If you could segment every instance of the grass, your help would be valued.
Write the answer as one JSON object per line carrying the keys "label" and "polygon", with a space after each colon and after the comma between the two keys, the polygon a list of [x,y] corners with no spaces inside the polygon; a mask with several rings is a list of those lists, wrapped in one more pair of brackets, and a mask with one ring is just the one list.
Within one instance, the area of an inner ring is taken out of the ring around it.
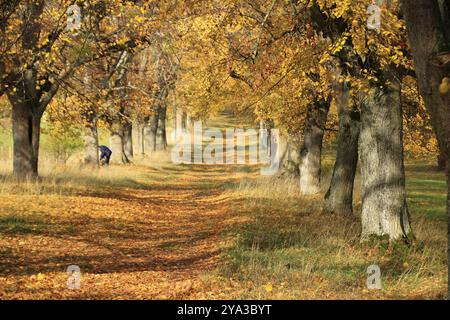
{"label": "grass", "polygon": [[[203,290],[198,279],[215,265],[218,258],[217,246],[218,236],[223,230],[221,223],[226,220],[227,211],[218,186],[227,178],[227,173],[217,168],[197,168],[190,166],[175,166],[169,162],[167,154],[159,154],[151,158],[139,159],[133,164],[92,170],[68,167],[45,161],[41,163],[41,180],[19,184],[10,177],[10,163],[5,161],[1,167],[0,196],[0,288],[0,297],[4,299],[57,299],[61,298],[94,299],[180,299],[202,294]],[[72,264],[80,265],[83,282],[81,291],[71,291],[64,286],[67,280],[66,267]]]}
{"label": "grass", "polygon": [[[25,182],[17,183],[11,175],[12,160],[0,160],[0,194],[56,195],[95,194],[101,192],[106,192],[111,188],[128,188],[143,189],[155,182],[164,182],[173,179],[175,175],[169,172],[174,166],[169,163],[169,154],[160,152],[145,158],[140,157],[136,158],[132,166],[123,166],[113,165],[96,170],[88,167],[81,167],[74,165],[65,165],[49,157],[41,157],[40,161],[39,172],[40,176],[39,180],[30,180]],[[148,164],[152,164],[151,168]]]}
{"label": "grass", "polygon": [[[444,175],[435,171],[432,165],[428,164],[425,171],[422,164],[408,163],[407,168],[408,203],[411,214],[412,225],[416,239],[412,247],[396,246],[368,246],[360,244],[359,237],[361,227],[358,217],[343,217],[329,216],[321,213],[322,197],[300,197],[296,181],[277,179],[257,178],[244,180],[235,188],[229,191],[231,197],[236,199],[232,214],[241,216],[244,223],[233,226],[228,232],[232,240],[225,248],[224,263],[218,272],[225,279],[235,279],[234,287],[239,289],[230,292],[232,298],[255,299],[373,299],[445,299],[447,295],[447,252],[446,185]],[[371,265],[377,265],[381,267],[383,289],[379,291],[369,291],[366,286],[367,268]],[[361,201],[357,197],[355,206]]]}
{"label": "grass", "polygon": [[447,196],[446,189],[447,187],[445,177],[442,173],[437,171],[434,165],[415,161],[406,164],[406,172],[407,178],[406,183],[409,207],[411,212],[413,215],[429,219],[435,219],[444,221],[448,220],[445,214]]}
{"label": "grass", "polygon": [[[257,166],[172,165],[168,153],[158,153],[149,158],[138,158],[133,165],[113,166],[96,170],[63,165],[44,155],[40,164],[40,180],[17,183],[11,176],[11,160],[0,160],[0,298],[17,299],[29,298],[134,299],[370,299],[445,299],[447,295],[447,254],[446,185],[444,176],[428,162],[406,162],[407,194],[413,229],[416,239],[411,247],[378,245],[374,246],[362,245],[359,240],[361,227],[358,215],[351,217],[329,216],[321,213],[323,195],[301,197],[296,179],[261,177]],[[82,269],[82,289],[74,292],[66,288],[66,266],[77,263]],[[367,268],[374,264],[379,265],[382,273],[382,291],[371,291],[366,288]],[[333,162],[333,150],[326,150],[323,161],[324,191],[331,174]],[[221,117],[207,126],[230,126],[230,119]],[[355,192],[355,213],[360,206],[359,192]]]}

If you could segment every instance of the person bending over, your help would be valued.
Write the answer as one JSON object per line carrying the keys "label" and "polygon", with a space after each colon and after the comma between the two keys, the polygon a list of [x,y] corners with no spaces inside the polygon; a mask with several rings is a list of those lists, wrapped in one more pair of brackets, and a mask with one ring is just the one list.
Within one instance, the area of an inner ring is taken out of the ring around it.
{"label": "person bending over", "polygon": [[105,165],[109,165],[111,154],[112,156],[112,151],[107,147],[103,145],[102,144],[99,148],[101,153],[100,158],[100,162],[102,166]]}

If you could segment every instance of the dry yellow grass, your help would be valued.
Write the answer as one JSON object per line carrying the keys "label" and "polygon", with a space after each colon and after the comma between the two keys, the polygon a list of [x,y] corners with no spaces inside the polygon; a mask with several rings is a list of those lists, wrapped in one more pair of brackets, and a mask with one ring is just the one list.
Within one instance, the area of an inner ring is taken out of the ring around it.
{"label": "dry yellow grass", "polygon": [[[11,163],[3,161],[0,166],[0,297],[4,299],[80,298],[129,299],[232,299],[236,298],[267,299],[443,299],[447,297],[447,272],[445,202],[445,183],[442,175],[414,164],[408,165],[408,197],[416,240],[412,247],[364,246],[359,243],[360,224],[358,217],[338,217],[321,214],[322,196],[300,197],[296,179],[261,178],[256,167],[172,165],[166,152],[147,158],[137,159],[133,165],[113,166],[96,170],[63,166],[45,158],[41,165],[41,180],[17,184],[10,176]],[[366,287],[367,267],[372,264],[381,266],[383,290],[370,292]],[[82,286],[80,290],[68,290],[66,269],[69,264],[78,264],[82,271]]]}
{"label": "dry yellow grass", "polygon": [[[446,192],[443,174],[431,172],[423,178],[421,171],[415,172],[415,165],[409,167],[408,176],[411,181],[421,180],[425,185],[415,186],[413,182],[408,184],[409,204],[412,215],[412,224],[416,240],[410,248],[400,245],[390,246],[386,244],[361,244],[359,240],[360,224],[358,216],[344,217],[326,215],[321,212],[323,194],[312,197],[299,196],[298,183],[293,179],[261,178],[256,177],[241,182],[238,187],[229,192],[231,198],[237,199],[233,207],[234,214],[241,215],[247,222],[232,228],[229,233],[234,235],[234,243],[228,247],[225,263],[220,272],[236,282],[230,293],[232,298],[270,299],[445,299],[447,295],[447,226],[445,212],[445,198]],[[367,267],[379,264],[382,274],[382,291],[367,290]],[[434,187],[434,192],[423,198]],[[355,203],[357,208],[359,200],[357,195]]]}
{"label": "dry yellow grass", "polygon": [[[142,165],[113,166],[96,171],[59,166],[41,169],[42,179],[37,182],[16,183],[11,177],[2,177],[0,195],[0,297],[5,299],[81,298],[126,299],[185,298],[202,296],[203,290],[199,281],[201,275],[216,267],[219,255],[217,244],[228,213],[221,191],[204,180],[212,180],[222,184],[227,175],[218,177],[214,170],[195,169],[183,166],[176,167],[158,157],[141,160]],[[82,271],[82,285],[80,290],[69,290],[66,286],[67,277],[66,268],[71,264],[79,265]],[[153,166],[143,165],[148,159]]]}

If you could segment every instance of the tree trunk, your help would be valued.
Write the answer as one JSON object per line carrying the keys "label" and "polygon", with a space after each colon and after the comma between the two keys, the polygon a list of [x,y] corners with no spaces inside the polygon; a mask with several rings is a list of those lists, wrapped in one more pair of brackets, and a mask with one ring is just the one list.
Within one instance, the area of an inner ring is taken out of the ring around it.
{"label": "tree trunk", "polygon": [[158,123],[156,135],[156,150],[166,150],[167,146],[167,142],[166,123],[166,115],[167,107],[164,103],[159,109],[158,116]]}
{"label": "tree trunk", "polygon": [[123,128],[123,143],[124,153],[129,162],[130,161],[132,160],[134,155],[133,145],[132,134],[132,129],[133,127],[131,123],[126,123]]}
{"label": "tree trunk", "polygon": [[410,241],[411,231],[406,200],[404,162],[403,164],[402,118],[400,84],[394,80],[391,80],[392,84],[386,89],[381,89],[377,87],[372,88],[366,103],[362,104],[361,117],[361,130],[359,143],[362,189],[362,240],[367,240],[372,236],[387,236],[390,241],[402,240]]}
{"label": "tree trunk", "polygon": [[272,151],[272,144],[271,146],[272,138],[272,129],[274,129],[274,121],[271,119],[265,119],[263,122],[263,128],[267,130],[267,154],[269,158],[270,158]]}
{"label": "tree trunk", "polygon": [[38,174],[38,166],[41,119],[42,115],[35,111],[36,107],[21,103],[13,103],[12,112],[12,126],[14,147],[13,152],[13,174],[19,179],[37,178]]}
{"label": "tree trunk", "polygon": [[189,132],[193,127],[193,123],[192,118],[190,113],[187,113],[186,116],[186,128]]}
{"label": "tree trunk", "polygon": [[171,140],[174,141],[177,139],[177,109],[175,105],[174,105],[172,109],[172,121],[171,136]]}
{"label": "tree trunk", "polygon": [[279,146],[281,152],[280,165],[280,176],[286,176],[299,177],[299,154],[298,139],[288,135],[287,137],[281,136],[280,139],[281,140]]}
{"label": "tree trunk", "polygon": [[180,139],[183,135],[185,128],[183,125],[183,112],[182,110],[178,110],[178,108],[177,107],[176,117],[176,121],[177,125],[176,126],[176,140]]}
{"label": "tree trunk", "polygon": [[140,151],[141,155],[145,155],[145,133],[144,135],[145,126],[144,124],[140,124],[139,129],[140,136],[141,138],[139,145],[140,147]]}
{"label": "tree trunk", "polygon": [[84,127],[84,139],[85,153],[84,164],[89,165],[98,166],[99,162],[98,136],[98,132],[97,127],[95,123],[90,123]]}
{"label": "tree trunk", "polygon": [[124,125],[119,123],[111,125],[110,132],[110,144],[112,153],[110,163],[117,164],[124,164],[129,163],[129,159],[127,157],[125,153],[124,146]]}
{"label": "tree trunk", "polygon": [[[431,121],[437,138],[440,149],[446,160],[446,169],[447,183],[449,190],[447,197],[448,245],[448,256],[450,260],[450,119],[449,115],[450,97],[450,91],[441,86],[450,78],[449,52],[450,48],[450,6],[448,1],[410,0],[401,0],[402,6],[405,16],[409,39],[412,51],[419,88],[431,117]],[[450,281],[448,287],[450,292]]]}
{"label": "tree trunk", "polygon": [[141,122],[136,120],[132,126],[133,140],[134,144],[133,145],[133,150],[135,150],[140,154],[144,154],[143,135],[143,126]]}
{"label": "tree trunk", "polygon": [[290,138],[286,135],[280,135],[279,139],[278,148],[280,156],[280,166],[279,170],[278,175],[284,175],[288,173],[287,167],[288,159],[289,139]]}
{"label": "tree trunk", "polygon": [[174,91],[173,96],[172,116],[172,126],[171,137],[172,141],[176,141],[178,139],[179,135],[180,127],[179,128],[178,115],[179,113],[176,102],[176,96]]}
{"label": "tree trunk", "polygon": [[446,167],[446,160],[445,156],[443,152],[440,152],[437,159],[437,166],[439,171],[444,171],[445,173]]}
{"label": "tree trunk", "polygon": [[148,118],[145,124],[144,130],[145,150],[149,153],[156,151],[156,138],[158,126],[158,122],[159,116],[157,111],[149,117]]}
{"label": "tree trunk", "polygon": [[[414,58],[415,68],[417,76],[419,88],[431,117],[432,124],[439,144],[440,149],[448,164],[450,156],[450,119],[449,115],[450,97],[450,91],[443,90],[445,81],[450,79],[450,11],[447,6],[446,12],[440,10],[438,1],[420,0],[402,0],[403,4],[411,47]],[[447,165],[447,174],[449,169]]]}
{"label": "tree trunk", "polygon": [[300,163],[299,167],[300,179],[300,189],[302,194],[309,195],[318,193],[320,189],[321,171],[321,161],[322,145],[326,122],[330,105],[329,101],[321,100],[309,105],[307,109],[307,113],[304,131],[304,141],[300,153]]}
{"label": "tree trunk", "polygon": [[352,214],[353,210],[352,206],[353,202],[353,190],[357,164],[358,154],[358,142],[360,130],[360,112],[349,109],[349,91],[343,86],[342,91],[337,93],[337,104],[339,119],[339,131],[337,139],[337,154],[332,177],[329,189],[325,196],[324,212],[328,213],[343,214]]}
{"label": "tree trunk", "polygon": [[181,132],[182,136],[183,136],[188,133],[187,124],[187,113],[183,111],[181,117]]}
{"label": "tree trunk", "polygon": [[[50,86],[50,89],[43,98],[43,91],[35,89],[38,83],[37,70],[36,65],[24,66],[22,59],[17,59],[13,58],[11,62],[14,70],[10,73],[2,74],[5,70],[5,63],[2,58],[0,64],[2,84],[0,91],[1,96],[4,92],[4,77],[12,76],[14,80],[14,85],[17,91],[5,91],[11,104],[12,108],[13,158],[13,175],[20,180],[38,177],[38,169],[40,130],[42,115],[46,107],[58,90],[59,86],[59,82]],[[21,46],[20,50],[24,52],[35,52],[39,42],[42,25],[41,16],[45,7],[45,1],[40,1],[31,1],[24,3],[23,12],[19,29],[21,29],[16,31],[21,35],[16,45]],[[2,5],[7,2],[3,1]]]}

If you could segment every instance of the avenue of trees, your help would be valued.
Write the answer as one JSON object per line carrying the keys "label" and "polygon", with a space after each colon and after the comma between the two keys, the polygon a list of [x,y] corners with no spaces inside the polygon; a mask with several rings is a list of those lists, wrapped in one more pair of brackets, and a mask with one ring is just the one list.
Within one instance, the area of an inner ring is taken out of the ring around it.
{"label": "avenue of trees", "polygon": [[[362,203],[361,212],[363,241],[374,235],[409,242],[413,239],[405,191],[404,150],[416,154],[439,153],[440,165],[449,177],[450,133],[450,0],[398,0],[373,2],[369,0],[207,0],[157,1],[87,0],[73,1],[13,0],[0,2],[0,99],[7,101],[11,115],[14,145],[13,174],[20,180],[38,177],[40,129],[43,116],[67,126],[76,124],[83,129],[86,165],[98,166],[98,127],[108,128],[114,163],[129,163],[136,156],[167,149],[166,123],[171,120],[174,140],[179,138],[195,119],[202,119],[223,109],[251,118],[265,128],[280,128],[282,135],[282,174],[297,177],[303,195],[317,194],[320,190],[322,146],[328,136],[336,137],[336,159],[330,185],[325,196],[324,211],[333,214],[352,214],[355,172],[360,166]],[[68,8],[75,4],[81,11],[80,28],[67,28]],[[138,149],[133,149],[133,138],[137,139]]]}

